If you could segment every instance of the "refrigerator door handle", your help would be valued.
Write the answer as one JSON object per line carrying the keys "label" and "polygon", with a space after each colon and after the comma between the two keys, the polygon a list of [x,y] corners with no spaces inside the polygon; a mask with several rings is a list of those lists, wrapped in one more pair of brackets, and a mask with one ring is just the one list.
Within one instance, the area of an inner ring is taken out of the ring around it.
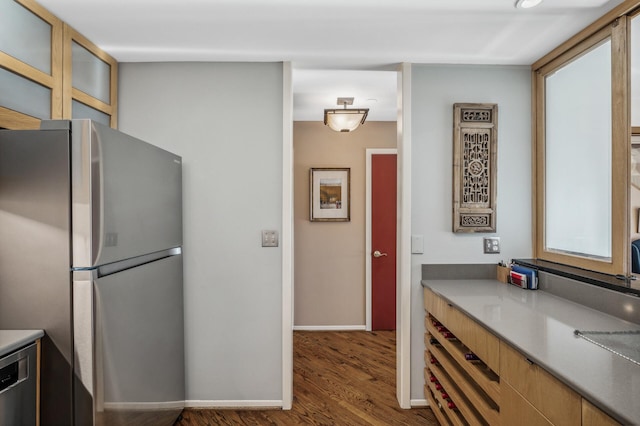
{"label": "refrigerator door handle", "polygon": [[165,258],[182,254],[181,246],[169,249],[160,251],[119,261],[93,267],[83,268],[72,268],[72,272],[86,272],[91,273],[92,280],[110,275],[148,263],[150,263]]}

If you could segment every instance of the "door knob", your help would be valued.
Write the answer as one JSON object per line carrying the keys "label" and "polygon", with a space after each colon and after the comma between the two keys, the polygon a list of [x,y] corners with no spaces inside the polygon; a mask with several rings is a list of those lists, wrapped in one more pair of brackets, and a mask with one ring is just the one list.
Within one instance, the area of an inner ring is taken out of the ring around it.
{"label": "door knob", "polygon": [[377,250],[373,252],[373,256],[376,258],[382,257],[383,256],[387,256],[387,253],[382,253],[378,250]]}

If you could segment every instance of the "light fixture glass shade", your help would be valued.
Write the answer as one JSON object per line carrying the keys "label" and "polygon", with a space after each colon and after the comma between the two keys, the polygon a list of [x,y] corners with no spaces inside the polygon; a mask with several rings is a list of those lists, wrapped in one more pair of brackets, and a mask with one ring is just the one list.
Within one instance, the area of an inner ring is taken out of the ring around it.
{"label": "light fixture glass shade", "polygon": [[364,123],[368,114],[369,109],[324,109],[324,124],[329,126],[333,130],[339,132],[350,132],[358,128],[360,124]]}

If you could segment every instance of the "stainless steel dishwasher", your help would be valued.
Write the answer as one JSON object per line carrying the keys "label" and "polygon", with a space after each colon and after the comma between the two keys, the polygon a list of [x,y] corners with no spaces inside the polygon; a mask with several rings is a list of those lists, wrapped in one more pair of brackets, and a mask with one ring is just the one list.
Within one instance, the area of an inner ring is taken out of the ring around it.
{"label": "stainless steel dishwasher", "polygon": [[0,358],[0,425],[36,425],[37,401],[37,345],[34,343]]}

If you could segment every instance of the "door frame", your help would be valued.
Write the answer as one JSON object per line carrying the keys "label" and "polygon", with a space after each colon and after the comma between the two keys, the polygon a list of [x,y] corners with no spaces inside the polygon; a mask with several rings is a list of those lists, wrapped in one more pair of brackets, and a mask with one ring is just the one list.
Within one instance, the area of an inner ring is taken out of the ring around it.
{"label": "door frame", "polygon": [[[412,117],[411,104],[411,63],[404,62],[400,64],[397,70],[398,87],[397,146],[398,153],[397,157],[398,209],[397,219],[398,223],[397,232],[397,268],[396,283],[397,287],[396,304],[396,396],[401,408],[406,409],[411,409],[411,294],[412,290],[411,225],[411,213],[412,209],[411,196],[412,189],[411,182],[412,171],[411,154],[412,137],[411,132],[411,121]],[[419,297],[420,303],[423,298]]]}
{"label": "door frame", "polygon": [[[365,327],[366,331],[372,331],[372,309],[371,305],[372,299],[372,279],[371,270],[372,262],[371,258],[372,248],[372,234],[371,230],[372,224],[372,159],[373,155],[395,154],[397,159],[397,148],[373,148],[371,149],[366,149],[366,192],[365,201],[366,205],[365,232],[365,284],[366,314]],[[397,264],[397,255],[396,257],[396,266]]]}
{"label": "door frame", "polygon": [[[404,62],[397,67],[398,81],[397,152],[398,169],[397,262],[396,353],[396,396],[401,409],[411,409],[410,391],[411,382],[411,214],[411,64]],[[293,397],[293,286],[294,269],[293,248],[293,107],[292,66],[291,62],[283,62],[283,140],[282,157],[283,161],[282,200],[282,230],[281,234],[282,254],[282,409],[291,410]]]}
{"label": "door frame", "polygon": [[294,302],[293,291],[294,263],[293,252],[293,195],[293,107],[292,62],[283,62],[283,114],[282,128],[283,132],[282,163],[283,168],[282,175],[282,228],[281,232],[282,262],[282,410],[288,410],[292,409],[293,393],[293,306]]}

